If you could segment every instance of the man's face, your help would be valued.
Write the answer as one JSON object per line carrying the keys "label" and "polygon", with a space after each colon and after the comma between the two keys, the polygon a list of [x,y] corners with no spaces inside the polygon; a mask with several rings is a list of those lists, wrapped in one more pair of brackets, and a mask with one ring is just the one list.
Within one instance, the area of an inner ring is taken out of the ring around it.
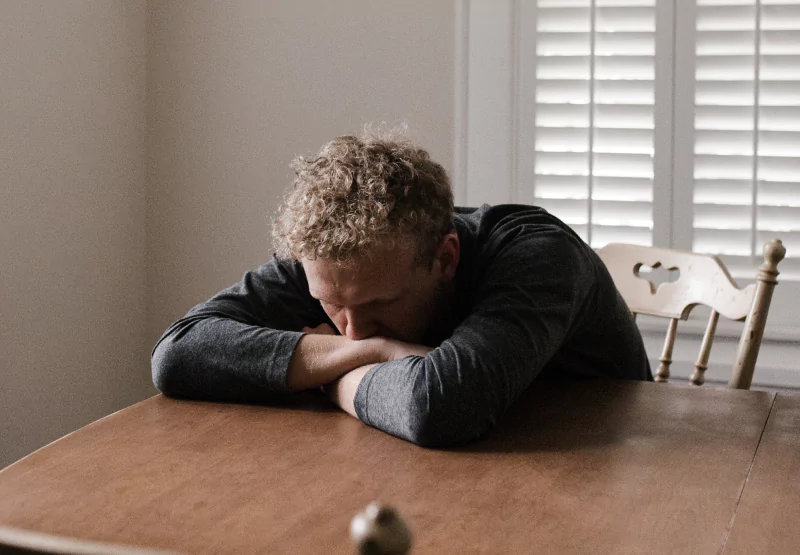
{"label": "man's face", "polygon": [[374,336],[386,337],[419,344],[443,304],[443,291],[453,278],[458,260],[458,236],[454,232],[446,237],[435,255],[432,267],[417,264],[411,241],[397,242],[395,249],[379,248],[370,259],[362,259],[352,267],[339,265],[332,261],[303,259],[302,263],[307,276],[311,295],[320,301],[323,308],[341,334],[353,340],[359,340]]}

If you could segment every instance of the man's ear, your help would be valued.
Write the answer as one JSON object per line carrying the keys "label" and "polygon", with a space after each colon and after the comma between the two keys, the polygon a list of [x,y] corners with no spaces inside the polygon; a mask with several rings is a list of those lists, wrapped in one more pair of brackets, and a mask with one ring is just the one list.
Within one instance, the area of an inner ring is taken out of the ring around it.
{"label": "man's ear", "polygon": [[437,249],[435,261],[439,264],[442,276],[447,280],[452,280],[455,276],[460,257],[460,241],[457,233],[454,229],[445,236]]}

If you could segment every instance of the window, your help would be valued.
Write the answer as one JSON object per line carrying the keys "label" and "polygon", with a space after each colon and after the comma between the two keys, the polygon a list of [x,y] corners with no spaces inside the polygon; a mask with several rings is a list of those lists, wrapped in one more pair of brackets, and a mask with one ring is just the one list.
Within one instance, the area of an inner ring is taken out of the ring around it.
{"label": "window", "polygon": [[535,46],[535,180],[532,189],[535,203],[558,215],[594,247],[617,241],[652,245],[653,218],[655,33],[655,0],[645,0],[620,6],[608,0],[595,3],[540,0],[537,4]]}
{"label": "window", "polygon": [[463,0],[459,5],[460,46],[457,50],[456,151],[454,178],[457,201],[468,205],[511,202],[539,204],[564,220],[595,248],[616,241],[720,254],[742,284],[755,276],[764,242],[781,237],[787,249],[770,314],[767,336],[798,337],[800,329],[800,0]]}
{"label": "window", "polygon": [[[685,26],[692,25],[694,33],[694,58],[676,59],[689,72],[694,71],[693,118],[693,142],[692,247],[695,251],[722,254],[735,275],[751,276],[754,258],[759,256],[763,243],[779,236],[790,249],[788,258],[782,265],[783,280],[799,280],[800,270],[795,249],[800,247],[800,1],[772,0],[698,0],[694,20],[683,22]],[[676,117],[685,112],[686,107],[677,105]]]}

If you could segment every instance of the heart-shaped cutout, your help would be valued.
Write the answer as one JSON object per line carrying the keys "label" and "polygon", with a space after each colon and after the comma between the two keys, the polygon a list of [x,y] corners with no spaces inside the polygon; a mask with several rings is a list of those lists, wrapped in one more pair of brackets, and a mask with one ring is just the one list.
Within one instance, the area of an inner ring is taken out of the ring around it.
{"label": "heart-shaped cutout", "polygon": [[659,262],[652,267],[641,263],[636,265],[633,272],[636,277],[650,282],[651,292],[655,294],[660,286],[665,283],[675,283],[680,277],[680,271],[677,267],[667,268],[663,267]]}

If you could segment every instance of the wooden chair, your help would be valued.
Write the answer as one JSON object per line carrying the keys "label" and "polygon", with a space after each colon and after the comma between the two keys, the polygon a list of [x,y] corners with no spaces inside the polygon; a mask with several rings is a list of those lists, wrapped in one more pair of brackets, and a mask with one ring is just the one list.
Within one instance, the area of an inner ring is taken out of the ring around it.
{"label": "wooden chair", "polygon": [[[655,379],[659,382],[667,382],[670,376],[670,367],[677,330],[678,320],[687,320],[692,309],[698,305],[709,306],[711,312],[691,381],[695,385],[702,385],[720,313],[731,320],[745,321],[732,374],[727,387],[741,389],[750,388],[774,287],[777,283],[778,265],[786,253],[781,241],[776,239],[764,245],[764,262],[760,268],[754,284],[742,289],[736,285],[723,263],[715,256],[675,250],[624,244],[610,244],[597,251],[610,272],[617,287],[634,315],[641,314],[670,318],[667,334]],[[650,281],[639,275],[643,266],[680,271],[677,281],[663,283],[656,288]]]}

